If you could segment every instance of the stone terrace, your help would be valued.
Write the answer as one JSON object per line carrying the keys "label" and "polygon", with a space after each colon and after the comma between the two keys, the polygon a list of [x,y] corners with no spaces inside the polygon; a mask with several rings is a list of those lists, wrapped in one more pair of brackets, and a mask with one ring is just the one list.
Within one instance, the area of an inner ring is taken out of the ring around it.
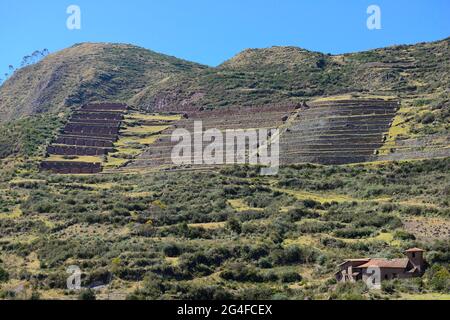
{"label": "stone terrace", "polygon": [[45,170],[52,171],[56,173],[96,173],[101,171],[101,163],[86,162],[66,161],[64,157],[81,157],[86,156],[91,157],[100,156],[104,156],[113,151],[113,144],[118,138],[119,130],[125,114],[128,108],[125,104],[101,103],[103,104],[90,104],[82,106],[80,109],[73,113],[69,121],[65,126],[60,136],[47,149],[47,153],[51,158],[55,156],[63,156],[59,161],[48,160],[41,162],[41,170]]}
{"label": "stone terrace", "polygon": [[41,170],[46,171],[51,171],[55,173],[64,174],[92,174],[101,172],[102,168],[101,163],[79,162],[49,161],[45,161],[41,163]]}
{"label": "stone terrace", "polygon": [[[305,103],[301,105],[284,106],[228,108],[211,110],[204,110],[187,113],[183,119],[170,128],[164,131],[162,136],[141,155],[130,164],[128,168],[172,166],[171,153],[175,143],[171,142],[171,133],[178,128],[187,129],[192,135],[194,121],[202,121],[204,131],[215,127],[223,132],[227,129],[274,128],[280,129],[280,158],[281,164],[291,164],[308,162],[323,164],[341,164],[363,162],[377,160],[377,150],[383,146],[385,133],[389,130],[399,105],[397,100],[369,99],[354,100],[334,100]],[[204,146],[210,144],[204,141]]]}
{"label": "stone terrace", "polygon": [[310,103],[307,107],[302,109],[283,135],[280,142],[281,163],[286,164],[291,164],[303,162],[308,162],[324,164],[339,164],[363,162],[375,160],[377,150],[383,146],[383,136],[389,130],[398,107],[398,102],[394,100],[368,99],[364,100],[348,100],[326,101],[314,103]]}
{"label": "stone terrace", "polygon": [[[239,107],[197,111],[185,114],[184,118],[163,132],[160,138],[128,166],[130,168],[168,166],[172,165],[171,154],[173,148],[177,143],[171,141],[171,135],[174,130],[181,128],[188,130],[192,135],[194,132],[194,121],[202,121],[203,131],[215,128],[224,132],[228,129],[257,129],[262,128],[273,129],[282,126],[295,112],[299,106],[292,105],[286,106],[247,107]],[[210,143],[204,142],[204,147]]]}

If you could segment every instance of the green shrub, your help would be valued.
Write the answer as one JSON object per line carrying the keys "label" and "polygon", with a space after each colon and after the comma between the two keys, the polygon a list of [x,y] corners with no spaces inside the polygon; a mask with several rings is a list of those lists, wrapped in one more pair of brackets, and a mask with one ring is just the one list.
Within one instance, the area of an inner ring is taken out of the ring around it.
{"label": "green shrub", "polygon": [[421,118],[421,123],[424,124],[430,124],[434,122],[435,120],[435,115],[433,113],[429,112],[425,113]]}
{"label": "green shrub", "polygon": [[292,245],[286,248],[274,250],[270,256],[274,264],[279,265],[286,265],[306,263],[311,263],[315,261],[318,256],[317,252],[313,249],[308,247],[303,247]]}
{"label": "green shrub", "polygon": [[334,300],[365,300],[368,298],[364,295],[368,293],[368,289],[365,283],[360,281],[354,283],[348,282],[342,283],[338,283],[335,288],[333,292],[330,294],[330,298]]}
{"label": "green shrub", "polygon": [[222,287],[213,285],[214,286],[199,286],[191,285],[186,288],[181,289],[177,289],[182,292],[180,299],[187,300],[229,300],[233,299],[233,295],[229,291]]}
{"label": "green shrub", "polygon": [[243,264],[237,263],[231,265],[225,270],[221,272],[220,277],[224,279],[229,281],[246,282],[256,282],[256,283],[268,281],[277,281],[277,276],[272,274],[268,276],[264,275],[257,270],[253,267],[250,267]]}
{"label": "green shrub", "polygon": [[332,248],[344,248],[346,247],[346,243],[344,241],[337,239],[329,237],[327,237],[321,239],[321,244],[327,247]]}
{"label": "green shrub", "polygon": [[83,289],[79,294],[78,299],[81,300],[96,300],[96,296],[94,291],[91,289]]}
{"label": "green shrub", "polygon": [[363,228],[347,228],[334,231],[335,236],[340,238],[357,239],[369,237],[374,233],[374,228],[365,227]]}
{"label": "green shrub", "polygon": [[9,275],[7,271],[5,270],[0,266],[0,283],[3,282],[7,282],[9,279]]}
{"label": "green shrub", "polygon": [[296,272],[286,272],[284,273],[283,273],[279,276],[282,283],[289,283],[301,281],[302,279],[301,275]]}
{"label": "green shrub", "polygon": [[433,265],[431,269],[427,271],[427,275],[429,279],[429,285],[432,290],[444,293],[450,293],[450,271],[446,267],[439,265]]}
{"label": "green shrub", "polygon": [[227,225],[227,227],[232,231],[238,234],[240,234],[242,231],[242,223],[237,219],[233,217],[232,217],[228,220]]}
{"label": "green shrub", "polygon": [[396,290],[396,285],[394,281],[384,281],[381,283],[382,291],[388,294],[393,294]]}
{"label": "green shrub", "polygon": [[309,210],[298,208],[294,208],[296,209],[290,209],[287,214],[287,215],[292,222],[297,221],[302,219],[303,218],[312,218],[312,219],[320,217],[321,216],[317,213]]}
{"label": "green shrub", "polygon": [[394,235],[394,239],[403,240],[407,241],[408,240],[416,240],[416,237],[412,234],[402,230],[397,230]]}
{"label": "green shrub", "polygon": [[164,246],[163,250],[164,254],[168,257],[175,257],[179,256],[182,252],[182,250],[180,246],[176,244],[168,244]]}

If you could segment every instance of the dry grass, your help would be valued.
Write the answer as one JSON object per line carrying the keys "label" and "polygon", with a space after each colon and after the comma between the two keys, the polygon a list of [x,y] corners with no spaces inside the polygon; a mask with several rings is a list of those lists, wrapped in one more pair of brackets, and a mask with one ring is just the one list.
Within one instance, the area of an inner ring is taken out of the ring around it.
{"label": "dry grass", "polygon": [[385,100],[394,99],[395,97],[396,96],[376,95],[365,95],[361,96],[356,94],[344,94],[342,95],[336,95],[317,98],[317,99],[313,100],[313,102],[326,102],[331,101],[348,100],[369,99],[381,99]]}
{"label": "dry grass", "polygon": [[150,114],[152,115],[138,113],[134,113],[126,116],[126,119],[135,120],[152,120],[171,121],[177,121],[181,119],[181,115],[174,115],[154,114]]}
{"label": "dry grass", "polygon": [[72,160],[72,156],[70,159],[68,159],[66,157],[58,155],[52,155],[47,158],[46,157],[46,161],[53,161],[72,162],[101,162],[103,161],[102,157],[98,156],[74,156]]}
{"label": "dry grass", "polygon": [[[273,190],[288,194],[293,196],[299,200],[313,200],[321,203],[330,202],[345,202],[358,201],[358,200],[349,196],[330,193],[323,193],[319,194],[305,191],[301,191],[286,189],[272,187]],[[364,200],[359,200],[360,201]]]}
{"label": "dry grass", "polygon": [[119,140],[115,145],[119,147],[126,146],[132,144],[149,145],[155,143],[155,142],[159,137],[159,135],[154,135],[147,137],[129,136],[125,136],[120,138]]}
{"label": "dry grass", "polygon": [[306,235],[293,239],[285,239],[283,243],[283,246],[297,245],[304,246],[312,246],[317,247],[319,243],[319,239],[315,236],[311,235]]}
{"label": "dry grass", "polygon": [[104,168],[106,169],[110,169],[119,167],[123,165],[129,161],[129,159],[118,158],[112,157],[108,157],[107,163],[106,161],[104,164]]}
{"label": "dry grass", "polygon": [[226,226],[226,222],[213,222],[209,223],[201,223],[189,224],[189,227],[198,228],[202,228],[208,230],[214,230],[218,229],[223,228]]}
{"label": "dry grass", "polygon": [[442,300],[449,301],[450,299],[450,294],[430,293],[424,293],[412,294],[402,293],[400,298],[398,299],[401,300]]}
{"label": "dry grass", "polygon": [[148,197],[153,195],[155,193],[153,192],[141,191],[143,192],[128,192],[124,194],[125,196],[133,199],[140,198]]}
{"label": "dry grass", "polygon": [[141,134],[155,134],[165,130],[166,129],[170,127],[168,126],[163,125],[159,125],[157,126],[145,126],[129,127],[125,129],[122,133],[126,135]]}
{"label": "dry grass", "polygon": [[233,209],[239,212],[251,210],[261,211],[264,209],[258,208],[253,208],[249,206],[246,204],[244,199],[231,199],[227,201]]}
{"label": "dry grass", "polygon": [[19,206],[17,206],[9,213],[0,213],[0,220],[5,219],[16,219],[21,217],[23,213],[22,212]]}
{"label": "dry grass", "polygon": [[422,241],[429,241],[439,239],[446,240],[450,238],[450,219],[446,218],[436,217],[418,217],[402,217],[405,229],[409,232],[415,235],[416,238]]}

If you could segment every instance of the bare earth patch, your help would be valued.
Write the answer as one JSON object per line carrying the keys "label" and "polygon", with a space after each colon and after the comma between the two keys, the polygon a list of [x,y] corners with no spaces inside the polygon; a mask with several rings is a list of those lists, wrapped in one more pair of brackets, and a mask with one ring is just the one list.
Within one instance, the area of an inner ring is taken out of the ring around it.
{"label": "bare earth patch", "polygon": [[409,232],[415,235],[418,240],[427,241],[439,239],[448,239],[450,236],[450,220],[443,218],[406,217],[402,219],[405,229]]}

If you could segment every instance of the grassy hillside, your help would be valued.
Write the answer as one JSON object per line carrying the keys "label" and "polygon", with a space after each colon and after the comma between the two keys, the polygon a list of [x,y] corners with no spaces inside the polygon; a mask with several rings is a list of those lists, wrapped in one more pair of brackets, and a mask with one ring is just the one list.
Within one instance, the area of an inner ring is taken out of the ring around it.
{"label": "grassy hillside", "polygon": [[[362,52],[334,56],[292,47],[275,47],[264,49],[248,49],[215,68],[203,66],[156,53],[133,45],[96,43],[79,44],[48,56],[40,62],[17,71],[13,76],[0,87],[0,122],[4,123],[0,128],[5,134],[0,142],[1,157],[17,153],[18,145],[26,145],[27,135],[10,131],[16,125],[6,123],[11,120],[21,121],[20,117],[46,113],[51,118],[60,112],[66,115],[70,107],[93,101],[123,101],[143,111],[162,112],[240,106],[283,105],[315,100],[366,98],[389,98],[400,99],[401,105],[389,129],[385,134],[385,144],[376,152],[386,160],[393,160],[439,156],[449,144],[448,139],[450,127],[450,104],[448,87],[450,70],[450,38],[440,41],[407,46],[397,46]],[[52,136],[56,127],[39,124],[44,136]],[[24,120],[24,128],[29,128],[33,120]]]}
{"label": "grassy hillside", "polygon": [[212,108],[240,105],[288,104],[339,94],[349,94],[357,96],[379,96],[401,98],[402,106],[391,140],[400,134],[413,138],[415,134],[448,133],[449,112],[448,91],[450,60],[450,38],[441,41],[407,46],[397,46],[356,53],[340,55],[329,55],[292,47],[279,47],[246,50],[215,68],[211,68],[188,62],[130,45],[118,44],[90,43],[80,44],[50,55],[40,62],[17,71],[13,76],[0,87],[0,121],[6,121],[37,113],[65,111],[66,107],[94,101],[117,101],[126,102],[143,110],[154,111],[181,111],[202,107]]}
{"label": "grassy hillside", "polygon": [[46,147],[56,135],[64,120],[64,115],[52,115],[46,114],[44,115],[34,115],[11,121],[5,124],[0,125],[0,159],[11,157],[26,157],[24,158],[44,156]]}
{"label": "grassy hillside", "polygon": [[55,112],[67,109],[63,107],[72,106],[87,102],[108,100],[113,101],[126,101],[149,85],[163,81],[171,76],[183,73],[189,74],[204,68],[203,66],[153,52],[136,46],[120,44],[94,43],[83,43],[50,55],[38,63],[16,71],[12,77],[0,87],[0,121],[6,121],[16,119],[22,116],[45,112]]}
{"label": "grassy hillside", "polygon": [[[419,94],[438,94],[444,92],[447,88],[444,84],[449,82],[450,54],[450,40],[446,39],[438,42],[418,44],[411,46],[398,46],[357,53],[332,56],[292,47],[274,47],[266,49],[251,49],[243,52],[216,68],[205,69],[198,77],[192,79],[182,78],[170,83],[157,94],[139,96],[139,103],[144,106],[163,109],[176,108],[179,104],[215,107],[240,104],[249,105],[298,102],[312,97],[345,93],[391,95],[403,97]],[[177,91],[175,98],[169,93]]]}
{"label": "grassy hillside", "polygon": [[[448,83],[450,83],[450,38],[436,42],[405,46],[396,46],[357,53],[338,55],[328,55],[292,47],[274,47],[266,49],[248,49],[216,68],[205,69],[196,77],[177,76],[161,85],[151,86],[129,101],[142,108],[160,111],[178,111],[201,107],[216,108],[229,106],[246,105],[289,104],[332,97],[336,95],[346,95],[348,99],[354,97],[393,98],[401,100],[401,106],[391,131],[387,133],[387,143],[381,153],[388,153],[395,148],[397,139],[418,138],[432,134],[438,135],[435,140],[441,140],[449,134],[450,112]],[[439,142],[442,147],[447,144]]]}
{"label": "grassy hillside", "polygon": [[256,105],[270,103],[285,103],[296,102],[314,97],[345,93],[391,95],[403,97],[414,95],[440,95],[447,89],[444,84],[449,82],[450,39],[440,41],[407,46],[397,46],[364,52],[332,56],[293,47],[274,47],[266,49],[252,49],[246,50],[216,68],[210,68],[152,52],[145,49],[129,45],[89,43],[77,45],[49,56],[39,63],[17,71],[0,89],[0,119],[7,120],[21,115],[50,110],[64,106],[95,100],[113,100],[128,101],[143,109],[166,110],[194,106]]}
{"label": "grassy hillside", "polygon": [[[105,284],[110,286],[96,292],[98,299],[206,299],[229,298],[264,299],[330,299],[409,299],[429,297],[450,298],[449,248],[448,233],[450,229],[449,194],[450,164],[448,160],[333,167],[303,165],[283,168],[278,177],[259,177],[257,168],[229,167],[221,171],[181,172],[144,172],[87,176],[71,176],[40,174],[31,167],[20,165],[9,168],[2,166],[0,178],[0,298],[78,298],[80,293],[66,289],[67,266],[78,265],[83,271],[82,286]],[[415,246],[424,247],[429,268],[425,276],[418,279],[384,282],[382,291],[369,291],[362,283],[337,285],[334,279],[337,265],[345,258],[368,257],[402,258],[404,249]]]}
{"label": "grassy hillside", "polygon": [[[281,122],[293,103],[308,101],[311,108],[295,109],[291,116],[311,123],[340,115],[334,108],[344,111],[348,100],[390,98],[400,101],[399,110],[389,115],[386,133],[380,132],[380,157],[411,158],[400,150],[410,149],[429,152],[432,159],[434,150],[449,150],[449,92],[450,38],[438,42],[387,48],[358,53],[333,56],[291,47],[246,50],[218,67],[210,68],[128,45],[104,44],[81,44],[51,55],[40,62],[17,71],[0,89],[0,187],[0,299],[61,298],[78,299],[89,294],[66,290],[67,266],[78,265],[83,272],[83,287],[108,285],[95,293],[99,299],[222,299],[416,299],[425,298],[450,299],[449,244],[450,224],[450,158],[415,161],[395,161],[335,166],[304,164],[282,166],[277,176],[259,176],[259,168],[243,166],[171,171],[151,168],[147,165],[130,170],[118,169],[145,149],[152,151],[165,128],[195,120],[163,112],[210,108],[263,105],[274,113],[229,109],[223,114],[210,112],[213,127],[266,125]],[[108,170],[96,175],[58,175],[37,171],[47,145],[63,125],[71,108],[88,101],[123,101],[137,108],[127,113],[115,151],[105,159]],[[426,249],[427,273],[420,279],[385,281],[381,291],[370,291],[363,283],[338,285],[334,279],[337,265],[346,258],[367,257],[400,258],[409,246]],[[324,114],[313,106],[325,103],[331,105]],[[363,107],[362,116],[376,118]],[[305,145],[287,142],[300,150]],[[239,119],[228,120],[227,113]],[[209,112],[198,112],[199,118]]]}

